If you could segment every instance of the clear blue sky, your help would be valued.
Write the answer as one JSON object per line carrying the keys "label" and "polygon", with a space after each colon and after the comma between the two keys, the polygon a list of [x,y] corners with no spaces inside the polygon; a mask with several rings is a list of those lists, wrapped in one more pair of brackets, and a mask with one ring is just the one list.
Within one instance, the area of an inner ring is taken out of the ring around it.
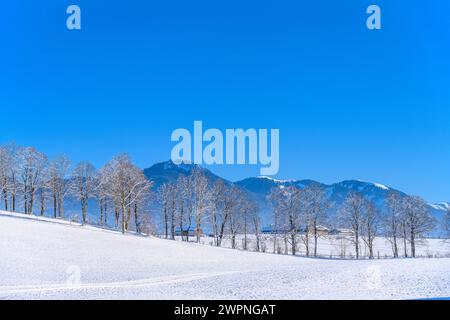
{"label": "clear blue sky", "polygon": [[[311,178],[327,183],[348,179],[359,179],[383,183],[433,201],[450,200],[450,5],[448,0],[436,1],[335,1],[283,1],[147,1],[130,0],[121,2],[76,0],[70,1],[26,1],[3,2],[0,12],[0,144],[13,140],[22,145],[33,145],[52,156],[63,152],[76,161],[88,159],[99,167],[117,153],[128,152],[139,166],[145,167],[170,158],[172,130],[181,127],[191,128],[194,120],[203,120],[205,127],[224,128],[279,128],[281,137],[280,171],[278,178]],[[382,31],[369,31],[365,26],[365,9],[374,2],[382,8]],[[233,180],[259,174],[259,167],[213,167],[215,172]],[[65,26],[66,7],[77,3],[82,9],[82,31],[68,31]]]}

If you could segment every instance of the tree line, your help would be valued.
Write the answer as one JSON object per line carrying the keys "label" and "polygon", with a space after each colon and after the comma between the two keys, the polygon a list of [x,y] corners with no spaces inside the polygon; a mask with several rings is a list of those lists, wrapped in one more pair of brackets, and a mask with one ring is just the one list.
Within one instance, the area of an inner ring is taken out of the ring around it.
{"label": "tree line", "polygon": [[162,217],[164,233],[164,238],[175,239],[177,230],[183,241],[188,241],[191,235],[199,243],[204,229],[210,229],[215,246],[221,246],[225,235],[230,236],[231,248],[236,248],[238,235],[244,235],[243,248],[247,250],[247,235],[253,232],[256,236],[258,248],[259,246],[260,219],[257,206],[244,190],[232,184],[228,184],[221,179],[213,183],[208,180],[202,169],[195,167],[188,176],[181,175],[174,183],[163,184],[158,190],[158,197],[162,207]]}
{"label": "tree line", "polygon": [[[370,199],[359,192],[349,192],[343,204],[338,210],[332,222],[328,216],[328,209],[333,205],[329,200],[324,190],[316,186],[312,186],[302,189],[295,186],[274,189],[269,196],[274,208],[274,225],[277,230],[276,234],[284,239],[285,246],[291,245],[291,253],[295,255],[298,241],[302,241],[308,257],[311,252],[310,248],[312,241],[313,249],[312,255],[317,256],[317,239],[323,235],[318,227],[334,225],[341,228],[347,228],[346,233],[353,244],[356,258],[359,259],[361,250],[361,243],[365,244],[368,249],[368,255],[370,259],[374,259],[374,245],[376,237],[385,236],[391,244],[393,256],[397,259],[400,255],[399,250],[399,241],[403,241],[404,257],[408,257],[408,249],[409,245],[411,258],[416,256],[416,247],[418,240],[435,228],[436,224],[425,201],[419,197],[402,195],[396,192],[391,192],[385,205],[387,210],[381,211],[379,206]],[[448,232],[450,209],[445,218]],[[274,244],[274,252],[278,242],[275,235]]]}
{"label": "tree line", "polygon": [[[262,223],[260,209],[257,204],[245,190],[232,183],[219,179],[211,182],[200,167],[196,167],[187,175],[180,175],[175,182],[162,184],[154,195],[152,191],[153,183],[146,178],[142,170],[133,164],[128,155],[118,155],[98,170],[88,160],[72,165],[70,159],[63,155],[50,160],[45,154],[34,148],[9,144],[0,147],[0,197],[5,211],[22,211],[26,214],[42,215],[50,211],[54,218],[63,218],[65,203],[68,198],[76,199],[80,206],[80,223],[85,224],[93,221],[89,216],[89,206],[92,201],[97,201],[99,213],[97,223],[107,227],[109,219],[113,219],[115,228],[124,232],[133,230],[139,233],[149,230],[151,210],[160,211],[161,229],[155,232],[168,239],[174,239],[178,236],[184,241],[200,241],[206,231],[212,238],[212,244],[219,247],[223,245],[225,239],[229,240],[232,248],[238,248],[238,241],[242,241],[242,249],[249,250],[250,234],[255,242],[255,251],[265,251],[265,244],[262,240]],[[334,206],[325,190],[316,185],[301,188],[293,185],[273,188],[267,197],[272,209],[270,232],[274,252],[289,252],[294,255],[298,253],[300,245],[304,247],[307,256],[318,256],[318,244],[321,237],[325,236],[332,226],[348,229],[347,237],[353,243],[356,259],[361,256],[361,243],[368,247],[368,256],[373,260],[375,239],[384,235],[391,245],[393,257],[415,257],[417,242],[437,225],[425,201],[418,197],[402,195],[392,191],[382,209],[372,200],[357,192],[349,193],[336,215],[330,216],[330,209]],[[450,207],[443,220],[444,227],[450,237]]]}
{"label": "tree line", "polygon": [[62,154],[51,160],[43,153],[33,147],[24,147],[13,144],[0,146],[0,185],[1,197],[5,211],[22,211],[26,214],[37,214],[42,216],[50,209],[54,218],[63,218],[66,199],[70,197],[78,200],[80,204],[82,225],[88,223],[89,202],[96,199],[100,207],[99,225],[107,225],[107,216],[110,211],[114,213],[115,227],[119,229],[124,233],[130,229],[130,225],[134,220],[134,229],[139,232],[148,211],[148,204],[152,197],[151,190],[152,183],[145,177],[141,169],[135,166],[127,155],[120,155],[114,158],[98,171],[89,161],[81,162],[72,167],[70,159]]}
{"label": "tree line", "polygon": [[[362,243],[368,250],[368,258],[375,259],[375,239],[383,236],[390,242],[394,258],[400,257],[399,247],[402,241],[404,257],[416,257],[416,245],[426,234],[434,229],[437,223],[431,214],[428,206],[423,199],[413,196],[401,195],[395,191],[391,192],[383,207],[359,192],[350,192],[335,215],[330,216],[330,210],[334,205],[330,200],[326,191],[319,186],[313,185],[303,188],[293,185],[273,188],[266,199],[271,203],[272,211],[270,234],[273,246],[273,252],[281,253],[284,244],[284,253],[297,254],[299,245],[304,246],[306,255],[318,257],[318,243],[320,238],[329,234],[331,226],[346,230],[346,236],[354,246],[355,258],[360,259]],[[251,198],[248,193],[232,183],[227,183],[222,180],[210,183],[201,168],[196,168],[189,176],[179,176],[178,181],[163,184],[158,190],[158,197],[162,206],[163,237],[174,240],[177,234],[186,242],[192,235],[198,243],[203,229],[209,229],[215,246],[221,246],[225,237],[230,240],[230,246],[236,249],[238,236],[242,236],[242,249],[248,250],[248,235],[252,234],[255,240],[255,251],[262,251],[261,230],[262,224],[258,206]],[[448,231],[450,227],[450,209],[445,217],[444,222]]]}

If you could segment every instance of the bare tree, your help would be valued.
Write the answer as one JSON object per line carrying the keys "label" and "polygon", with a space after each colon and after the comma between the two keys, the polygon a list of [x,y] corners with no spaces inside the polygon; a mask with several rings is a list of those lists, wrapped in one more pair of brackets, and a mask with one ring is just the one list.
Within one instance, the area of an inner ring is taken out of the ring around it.
{"label": "bare tree", "polygon": [[18,176],[19,165],[18,152],[18,147],[14,143],[10,143],[0,147],[0,198],[3,198],[4,209],[7,211],[16,211],[17,195],[19,191]]}
{"label": "bare tree", "polygon": [[149,185],[149,189],[145,192],[138,196],[137,200],[135,202],[133,206],[132,204],[133,209],[133,213],[135,225],[135,229],[137,233],[148,232],[148,228],[150,223],[150,208],[147,204],[153,200],[154,196],[150,189],[153,184],[150,180]]}
{"label": "bare tree", "polygon": [[210,208],[211,204],[211,190],[206,177],[204,173],[201,169],[197,167],[193,171],[190,177],[192,180],[193,202],[193,206],[195,222],[195,227],[196,239],[199,243],[202,232],[202,223],[205,218],[206,214]]}
{"label": "bare tree", "polygon": [[[211,216],[213,232],[215,239],[215,246],[221,246],[225,233],[227,224],[228,224],[232,214],[236,213],[239,197],[239,189],[235,186],[228,187],[222,180],[218,180],[215,184],[212,191],[212,210]],[[231,228],[234,230],[237,228]]]}
{"label": "bare tree", "polygon": [[222,221],[226,220],[222,218],[224,218],[228,216],[224,216],[225,210],[225,203],[224,199],[227,192],[227,188],[225,184],[222,180],[218,180],[214,185],[212,191],[212,206],[211,221],[214,238],[214,243],[216,246],[220,246],[219,232],[221,220]]}
{"label": "bare tree", "polygon": [[66,197],[71,191],[73,186],[69,176],[69,171],[71,163],[70,159],[64,155],[60,155],[53,160],[50,164],[48,171],[48,184],[52,194],[53,206],[53,216],[62,218],[64,214],[64,201]]}
{"label": "bare tree", "polygon": [[99,173],[96,177],[96,185],[94,189],[95,196],[97,199],[100,212],[99,220],[99,224],[102,226],[103,225],[107,225],[108,219],[108,211],[111,200],[108,196],[108,191],[106,187],[108,187],[106,185],[99,183],[99,181],[101,174]]}
{"label": "bare tree", "polygon": [[10,187],[10,183],[9,174],[11,169],[12,163],[11,155],[6,147],[0,145],[0,193],[1,191],[0,197],[3,197],[4,205],[4,210],[7,211],[9,210],[8,201]]}
{"label": "bare tree", "polygon": [[235,186],[232,186],[228,197],[230,204],[231,202],[230,209],[230,213],[228,221],[228,227],[230,235],[231,241],[231,246],[234,250],[237,245],[236,239],[238,234],[243,231],[244,216],[245,208],[245,196],[242,190]]}
{"label": "bare tree", "polygon": [[121,215],[122,219],[121,225],[122,233],[126,232],[128,227],[127,220],[127,216],[134,204],[140,199],[142,195],[150,190],[151,184],[140,169],[133,165],[128,155],[121,155],[116,157],[102,168],[100,176],[100,184],[104,189],[108,197],[112,198],[116,208],[116,212]]}
{"label": "bare tree", "polygon": [[43,178],[43,173],[47,164],[47,157],[42,153],[31,147],[23,147],[18,150],[17,156],[18,158],[18,168],[20,179],[20,187],[21,187],[24,199],[24,212],[27,214],[33,214],[33,210],[36,192],[41,187],[44,182]]}
{"label": "bare tree", "polygon": [[9,174],[9,185],[10,203],[11,211],[16,212],[17,195],[19,190],[18,177],[19,164],[18,155],[18,148],[15,143],[11,143],[6,146],[7,151],[9,154],[10,161]]}
{"label": "bare tree", "polygon": [[189,242],[189,235],[192,225],[193,209],[192,184],[192,180],[188,177],[184,176],[180,176],[177,181],[176,187],[178,206],[177,205],[178,218],[177,218],[180,231],[182,236],[182,240]]}
{"label": "bare tree", "polygon": [[431,231],[435,227],[435,222],[429,211],[428,207],[425,201],[418,197],[407,197],[404,202],[403,213],[407,229],[409,232],[409,239],[411,251],[411,256],[414,258],[416,255],[416,242],[418,238],[423,237],[425,233]]}
{"label": "bare tree", "polygon": [[163,221],[164,227],[164,235],[165,239],[168,239],[169,235],[169,216],[171,201],[170,202],[170,197],[172,193],[172,185],[169,183],[164,183],[159,187],[158,192],[158,199],[162,206]]}
{"label": "bare tree", "polygon": [[309,187],[304,189],[304,194],[303,199],[305,210],[307,231],[311,231],[314,239],[314,255],[316,258],[317,254],[318,240],[321,235],[319,231],[319,227],[324,225],[327,221],[327,211],[330,207],[330,203],[324,190],[322,190],[319,186],[313,185]]}
{"label": "bare tree", "polygon": [[278,234],[283,227],[284,230],[283,211],[282,205],[283,197],[283,189],[280,187],[273,187],[271,191],[267,197],[267,200],[271,203],[272,207],[272,213],[273,223],[271,226],[271,231],[273,239],[273,253],[277,253],[279,245],[278,242]]}
{"label": "bare tree", "polygon": [[367,246],[369,250],[369,259],[374,259],[374,241],[377,235],[378,235],[380,214],[379,211],[373,202],[366,201],[365,206],[363,213],[362,226],[361,231],[361,235],[364,242]]}
{"label": "bare tree", "polygon": [[[288,253],[287,246],[289,242],[291,246],[291,253],[295,256],[297,247],[297,236],[302,220],[302,190],[294,186],[288,186],[290,187],[276,188],[270,193],[270,198],[275,209],[278,227],[278,229],[282,231],[284,235],[285,247],[285,253]],[[309,256],[309,236],[305,234],[302,238],[306,248],[307,254]]]}
{"label": "bare tree", "polygon": [[261,251],[261,233],[260,235],[261,229],[261,219],[258,210],[258,208],[256,208],[256,210],[254,214],[252,215],[251,220],[252,218],[253,227],[256,243],[256,248],[255,248],[257,252]]}
{"label": "bare tree", "polygon": [[39,195],[40,210],[40,214],[42,217],[45,213],[46,207],[46,194],[47,196],[46,188],[42,186],[41,186],[38,191]]}
{"label": "bare tree", "polygon": [[[248,235],[251,228],[254,224],[255,218],[259,218],[258,215],[258,206],[249,198],[248,194],[244,194],[241,201],[242,223],[242,230],[244,234],[243,245],[243,250],[248,250]],[[258,234],[258,231],[255,232]]]}
{"label": "bare tree", "polygon": [[175,185],[170,183],[165,183],[159,188],[158,192],[158,196],[159,200],[162,205],[163,220],[164,226],[165,238],[168,239],[170,233],[170,239],[175,240],[175,226],[176,222],[175,220],[176,216],[177,202],[177,189]]}
{"label": "bare tree", "polygon": [[391,242],[393,254],[394,258],[398,258],[399,254],[398,245],[398,237],[400,236],[401,226],[401,199],[398,193],[392,193],[389,194],[387,202],[387,206],[388,208],[387,212],[383,217],[385,228],[385,232],[387,239]]}
{"label": "bare tree", "polygon": [[91,163],[87,162],[79,162],[76,166],[73,172],[73,178],[74,188],[75,194],[77,198],[81,203],[82,219],[82,224],[87,223],[88,217],[87,218],[88,213],[89,201],[93,196],[96,178],[96,169]]}
{"label": "bare tree", "polygon": [[404,213],[404,201],[402,200],[400,216],[400,233],[402,237],[403,242],[403,246],[404,256],[406,259],[408,256],[408,245],[407,247],[409,229],[408,228],[407,222],[407,218],[405,214]]}
{"label": "bare tree", "polygon": [[42,182],[38,190],[40,206],[40,216],[44,216],[45,213],[47,208],[47,201],[50,194],[49,182],[48,178],[49,174],[49,168],[50,167],[46,166],[42,174],[43,176]]}
{"label": "bare tree", "polygon": [[360,254],[359,249],[359,241],[363,220],[364,209],[365,201],[363,197],[360,193],[352,192],[348,194],[343,206],[339,212],[339,218],[343,225],[347,227],[351,228],[353,235],[353,241],[355,248],[356,259],[359,259]]}

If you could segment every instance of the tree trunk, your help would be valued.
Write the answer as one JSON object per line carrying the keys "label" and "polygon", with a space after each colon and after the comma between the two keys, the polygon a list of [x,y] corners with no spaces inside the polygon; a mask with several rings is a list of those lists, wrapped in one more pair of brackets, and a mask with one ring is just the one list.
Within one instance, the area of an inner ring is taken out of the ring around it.
{"label": "tree trunk", "polygon": [[398,251],[397,238],[395,233],[394,232],[393,241],[393,248],[394,258],[398,258]]}
{"label": "tree trunk", "polygon": [[306,230],[305,237],[305,242],[306,256],[310,256],[309,240],[309,230]]}
{"label": "tree trunk", "polygon": [[118,229],[119,227],[119,223],[120,213],[118,208],[116,206],[115,211],[115,228]]}
{"label": "tree trunk", "polygon": [[164,211],[164,217],[165,233],[165,239],[168,239],[168,221],[167,206],[165,206]]}
{"label": "tree trunk", "polygon": [[292,250],[292,255],[294,255],[295,257],[296,253],[296,236],[294,231],[293,233],[291,233]]}
{"label": "tree trunk", "polygon": [[318,238],[318,236],[317,225],[315,221],[314,223],[314,227],[313,225],[314,229],[314,257],[317,257]]}
{"label": "tree trunk", "polygon": [[55,192],[53,195],[53,206],[54,218],[57,218],[57,198]]}
{"label": "tree trunk", "polygon": [[30,214],[33,214],[34,200],[35,192],[34,187],[29,191],[31,191],[30,194],[30,199],[29,208]]}
{"label": "tree trunk", "polygon": [[40,209],[40,215],[43,216],[45,212],[45,196],[44,191],[41,190]]}
{"label": "tree trunk", "polygon": [[58,214],[59,218],[63,218],[63,200],[62,195],[59,195],[58,202]]}
{"label": "tree trunk", "polygon": [[176,209],[172,208],[171,219],[170,234],[171,232],[171,240],[175,240],[175,210]]}
{"label": "tree trunk", "polygon": [[105,199],[104,206],[104,225],[107,226],[107,220],[108,222],[107,217],[107,211],[108,209],[107,204]]}
{"label": "tree trunk", "polygon": [[125,234],[126,226],[126,215],[127,211],[125,203],[123,201],[122,206],[122,233]]}
{"label": "tree trunk", "polygon": [[15,212],[16,210],[16,196],[14,192],[12,195],[12,211]]}
{"label": "tree trunk", "polygon": [[104,213],[103,208],[104,210],[103,203],[103,199],[100,199],[99,203],[100,207],[100,215],[99,222],[101,226],[103,225]]}
{"label": "tree trunk", "polygon": [[410,238],[411,246],[411,257],[414,258],[415,258],[416,254],[415,247],[415,235],[414,230],[415,229],[411,228]]}
{"label": "tree trunk", "polygon": [[373,239],[371,235],[369,235],[368,241],[369,255],[369,259],[374,259],[373,248]]}
{"label": "tree trunk", "polygon": [[407,258],[408,256],[407,249],[407,245],[406,241],[407,237],[406,233],[406,229],[404,226],[403,234],[404,250],[404,257]]}
{"label": "tree trunk", "polygon": [[3,190],[4,202],[4,207],[5,211],[8,211],[8,196],[6,188]]}
{"label": "tree trunk", "polygon": [[201,222],[199,217],[197,217],[196,220],[196,239],[197,243],[200,243],[200,238]]}
{"label": "tree trunk", "polygon": [[244,245],[243,250],[247,250],[247,220],[245,217],[244,224]]}
{"label": "tree trunk", "polygon": [[287,256],[288,252],[288,238],[286,234],[284,237],[284,252]]}
{"label": "tree trunk", "polygon": [[139,235],[140,233],[140,226],[138,216],[138,207],[136,202],[134,205],[134,215],[136,231]]}

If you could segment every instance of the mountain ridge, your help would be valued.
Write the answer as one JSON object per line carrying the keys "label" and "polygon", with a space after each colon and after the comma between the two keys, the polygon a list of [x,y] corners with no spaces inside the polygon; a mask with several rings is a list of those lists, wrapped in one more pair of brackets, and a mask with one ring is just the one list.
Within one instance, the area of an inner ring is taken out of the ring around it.
{"label": "mountain ridge", "polygon": [[[373,182],[356,179],[349,179],[329,184],[310,179],[294,179],[280,180],[265,176],[248,177],[237,181],[231,181],[219,176],[203,166],[195,164],[176,164],[171,160],[156,163],[156,164],[144,169],[144,174],[154,182],[156,186],[160,185],[167,182],[175,182],[180,175],[188,175],[196,168],[202,170],[209,179],[214,180],[220,179],[228,183],[234,184],[252,192],[260,192],[269,193],[272,187],[281,186],[289,186],[294,185],[302,188],[314,185],[325,188],[336,188],[362,192],[372,192],[386,193],[395,192],[405,196],[408,194],[395,188],[377,182]],[[427,203],[437,210],[444,211],[450,209],[450,202],[444,201],[437,203]]]}

